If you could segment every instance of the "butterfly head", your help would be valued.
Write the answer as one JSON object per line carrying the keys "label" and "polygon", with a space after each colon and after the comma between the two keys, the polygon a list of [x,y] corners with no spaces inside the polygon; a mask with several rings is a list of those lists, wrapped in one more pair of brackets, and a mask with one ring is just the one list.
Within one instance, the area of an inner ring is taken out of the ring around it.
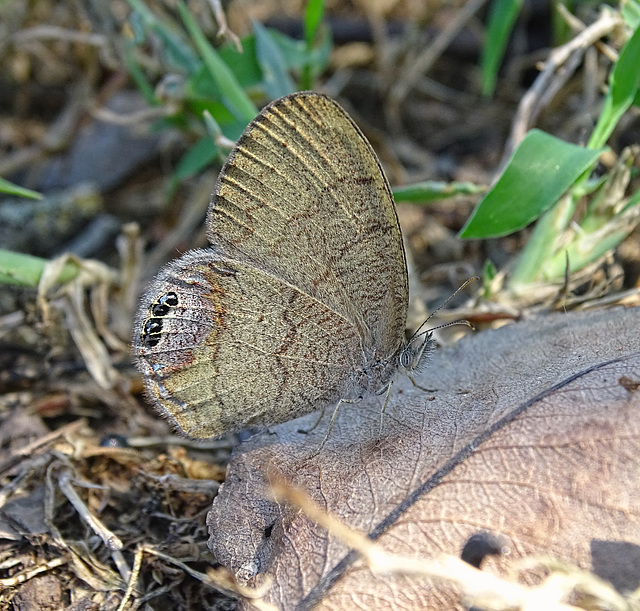
{"label": "butterfly head", "polygon": [[419,373],[425,365],[434,348],[434,342],[431,331],[426,331],[414,335],[401,350],[398,355],[398,370],[405,374],[410,376],[414,373]]}

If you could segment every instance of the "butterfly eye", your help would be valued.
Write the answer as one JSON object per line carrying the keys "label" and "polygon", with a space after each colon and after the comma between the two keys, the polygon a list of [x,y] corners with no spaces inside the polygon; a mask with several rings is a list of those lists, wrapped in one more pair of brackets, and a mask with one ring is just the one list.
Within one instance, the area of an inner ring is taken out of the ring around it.
{"label": "butterfly eye", "polygon": [[404,348],[400,354],[399,361],[400,366],[405,369],[409,368],[413,360],[414,352],[409,345]]}

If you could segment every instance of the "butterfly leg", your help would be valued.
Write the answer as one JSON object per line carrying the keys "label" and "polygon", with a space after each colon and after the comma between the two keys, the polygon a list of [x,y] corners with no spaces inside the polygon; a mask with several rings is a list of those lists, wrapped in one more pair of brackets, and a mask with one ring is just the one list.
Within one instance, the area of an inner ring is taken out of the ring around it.
{"label": "butterfly leg", "polygon": [[438,389],[432,389],[426,388],[422,386],[417,383],[412,375],[408,375],[408,376],[414,387],[415,387],[425,392],[433,393],[438,391],[436,390]]}
{"label": "butterfly leg", "polygon": [[[313,458],[321,452],[325,445],[333,428],[339,412],[340,406],[343,404],[354,404],[358,403],[362,400],[362,396],[355,399],[340,399],[335,407],[330,421],[325,435],[321,443],[316,451],[307,458],[309,459]],[[317,426],[317,422],[315,426]],[[324,409],[323,412],[324,415]]]}
{"label": "butterfly leg", "polygon": [[307,434],[313,431],[319,424],[323,418],[325,413],[325,408],[323,407],[317,420],[314,424],[314,425],[309,428],[305,429],[300,428],[299,427],[298,432],[302,434]]}
{"label": "butterfly leg", "polygon": [[380,415],[379,436],[382,436],[384,416],[390,398],[393,382],[390,382],[384,391],[385,393],[385,399],[382,410]]}

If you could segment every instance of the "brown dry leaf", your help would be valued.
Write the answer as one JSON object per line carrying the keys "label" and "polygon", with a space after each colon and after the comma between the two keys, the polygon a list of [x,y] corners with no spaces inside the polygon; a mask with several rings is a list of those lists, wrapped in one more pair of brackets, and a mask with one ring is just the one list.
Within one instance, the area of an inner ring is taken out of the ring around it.
{"label": "brown dry leaf", "polygon": [[383,434],[379,437],[380,397],[342,410],[323,452],[310,458],[324,436],[327,420],[310,435],[299,434],[298,428],[313,422],[314,416],[277,426],[239,446],[209,516],[210,546],[217,560],[254,586],[269,576],[274,581],[266,599],[283,609],[310,608],[313,602],[323,609],[371,608],[380,609],[456,608],[460,604],[457,594],[447,587],[418,577],[373,575],[341,541],[304,516],[298,508],[271,500],[267,478],[272,465],[293,485],[304,489],[324,509],[353,527],[370,534],[388,552],[426,559],[442,552],[458,555],[469,538],[484,530],[506,537],[513,558],[486,561],[482,568],[502,573],[514,559],[541,553],[597,573],[624,591],[640,586],[637,550],[640,543],[639,445],[640,419],[640,308],[554,315],[477,334],[460,342],[455,348],[438,350],[418,382],[434,392],[422,392],[403,379],[395,385],[385,416]]}

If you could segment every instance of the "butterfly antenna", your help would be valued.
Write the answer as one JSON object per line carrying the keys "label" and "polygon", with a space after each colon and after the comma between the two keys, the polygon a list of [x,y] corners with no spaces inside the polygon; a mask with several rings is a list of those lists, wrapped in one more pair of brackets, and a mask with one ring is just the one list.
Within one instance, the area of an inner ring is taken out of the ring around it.
{"label": "butterfly antenna", "polygon": [[410,342],[420,335],[431,332],[435,330],[458,324],[462,324],[474,328],[470,322],[465,320],[446,323],[431,329],[421,332],[421,330],[433,316],[445,306],[473,281],[479,280],[479,277],[472,277],[467,280],[451,295],[440,305],[435,309],[419,327],[411,337]]}

